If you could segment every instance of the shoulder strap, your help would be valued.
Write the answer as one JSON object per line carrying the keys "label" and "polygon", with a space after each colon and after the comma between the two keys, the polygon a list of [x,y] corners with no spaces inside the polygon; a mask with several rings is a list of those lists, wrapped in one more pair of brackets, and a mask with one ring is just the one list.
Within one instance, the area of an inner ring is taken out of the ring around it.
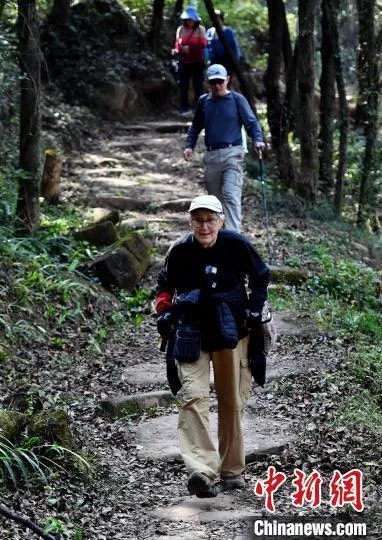
{"label": "shoulder strap", "polygon": [[205,108],[205,104],[207,99],[209,95],[209,93],[204,93],[199,99],[199,100],[202,110],[204,116]]}
{"label": "shoulder strap", "polygon": [[242,122],[242,119],[239,106],[239,102],[238,93],[234,91],[231,91],[232,95],[233,95],[234,101],[236,105],[237,112],[240,122]]}

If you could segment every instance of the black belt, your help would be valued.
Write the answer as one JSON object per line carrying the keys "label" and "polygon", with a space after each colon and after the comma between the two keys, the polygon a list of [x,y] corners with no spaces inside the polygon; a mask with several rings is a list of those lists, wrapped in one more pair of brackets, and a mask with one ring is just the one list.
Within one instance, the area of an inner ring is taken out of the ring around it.
{"label": "black belt", "polygon": [[238,142],[236,143],[223,143],[215,145],[207,146],[206,149],[207,151],[211,151],[215,150],[228,148],[242,145],[242,142]]}

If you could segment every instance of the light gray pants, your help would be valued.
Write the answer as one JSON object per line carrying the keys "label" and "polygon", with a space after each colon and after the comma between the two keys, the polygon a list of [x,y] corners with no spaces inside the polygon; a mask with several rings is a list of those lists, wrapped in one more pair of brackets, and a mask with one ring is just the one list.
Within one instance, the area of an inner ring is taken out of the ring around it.
{"label": "light gray pants", "polygon": [[225,228],[241,232],[241,203],[243,180],[243,172],[244,150],[242,146],[236,146],[218,150],[206,151],[203,159],[204,167],[204,181],[208,194],[214,195],[219,198],[222,204],[225,217]]}

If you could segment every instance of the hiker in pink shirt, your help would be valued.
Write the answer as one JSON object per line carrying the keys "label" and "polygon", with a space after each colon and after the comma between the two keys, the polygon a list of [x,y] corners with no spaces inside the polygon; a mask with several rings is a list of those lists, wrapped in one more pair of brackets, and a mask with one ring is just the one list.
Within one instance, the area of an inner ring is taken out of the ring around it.
{"label": "hiker in pink shirt", "polygon": [[188,97],[190,82],[192,80],[195,104],[204,91],[203,89],[205,62],[205,51],[207,46],[207,42],[205,29],[200,23],[200,18],[195,7],[189,5],[181,15],[183,24],[177,28],[175,44],[171,54],[175,55],[179,55],[179,76],[180,98],[180,114],[184,115],[191,114]]}

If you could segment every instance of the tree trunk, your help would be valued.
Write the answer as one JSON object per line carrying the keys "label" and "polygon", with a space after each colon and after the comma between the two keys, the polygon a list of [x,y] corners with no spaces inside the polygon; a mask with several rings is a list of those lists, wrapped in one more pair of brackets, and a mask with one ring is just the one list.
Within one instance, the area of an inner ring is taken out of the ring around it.
{"label": "tree trunk", "polygon": [[60,152],[55,149],[49,149],[45,151],[45,159],[42,176],[40,192],[48,204],[56,204],[59,202],[61,173],[62,167],[62,157]]}
{"label": "tree trunk", "polygon": [[339,101],[339,130],[340,134],[339,147],[338,167],[336,175],[336,179],[334,199],[334,205],[337,215],[340,215],[343,201],[343,192],[346,168],[347,147],[348,137],[349,114],[347,101],[346,90],[343,72],[341,49],[338,27],[338,10],[337,1],[329,0],[330,16],[332,23],[332,28],[334,47],[335,75]]}
{"label": "tree trunk", "polygon": [[163,19],[163,15],[165,0],[154,0],[153,6],[153,10],[151,28],[149,37],[153,51],[156,52],[158,51],[161,41],[161,34]]}
{"label": "tree trunk", "polygon": [[53,5],[50,12],[50,15],[49,15],[52,20],[59,20],[63,22],[67,20],[68,20],[70,11],[71,0],[54,0]]}
{"label": "tree trunk", "polygon": [[212,0],[204,0],[205,6],[209,16],[222,44],[232,66],[232,70],[236,75],[240,85],[242,93],[247,99],[254,113],[256,114],[256,109],[254,101],[254,96],[249,83],[238,61],[235,57],[229,43],[224,34],[221,22],[216,15]]}
{"label": "tree trunk", "polygon": [[183,0],[176,0],[174,7],[173,12],[171,19],[173,23],[179,22],[179,18],[182,12],[183,8]]}
{"label": "tree trunk", "polygon": [[[367,66],[367,71],[364,70],[365,80],[364,96],[366,100],[366,106],[363,111],[364,119],[365,150],[361,167],[362,172],[361,176],[359,206],[357,220],[358,226],[364,227],[366,223],[368,215],[372,213],[372,202],[374,199],[374,190],[375,188],[372,176],[372,172],[374,167],[376,142],[378,135],[378,116],[379,96],[380,62],[379,57],[382,52],[382,29],[376,37],[374,33],[374,17],[375,5],[374,0],[369,2],[367,7],[370,8],[370,3],[373,4],[371,9],[367,9],[367,13],[370,18],[367,25],[370,30],[370,40],[368,43],[368,48],[370,55]],[[365,2],[358,0],[357,4],[359,11],[359,16],[363,19],[365,15],[364,6]],[[362,24],[367,24],[364,19]]]}
{"label": "tree trunk", "polygon": [[286,88],[284,103],[285,108],[288,118],[288,132],[292,131],[298,118],[297,84],[297,73],[298,51],[298,40],[296,40],[294,51],[292,48],[289,31],[284,2],[283,1],[279,4],[282,12],[282,46],[285,70]]}
{"label": "tree trunk", "polygon": [[369,123],[366,124],[364,132],[365,136],[365,152],[362,160],[359,205],[357,220],[357,225],[360,227],[364,227],[366,223],[368,216],[371,215],[371,201],[373,189],[373,184],[371,180],[371,174],[373,166],[375,150],[375,142],[378,132],[376,119],[371,119]]}
{"label": "tree trunk", "polygon": [[0,0],[0,20],[1,20],[4,9],[5,8],[6,0]]}
{"label": "tree trunk", "polygon": [[314,13],[315,0],[298,0],[299,32],[298,38],[299,44],[298,82],[301,124],[302,128],[300,136],[301,170],[301,176],[298,180],[297,189],[297,193],[303,197],[311,201],[315,200],[317,185],[317,176],[318,168],[316,124],[314,106]]}
{"label": "tree trunk", "polygon": [[285,106],[288,112],[288,117],[289,131],[294,131],[298,138],[301,130],[300,126],[301,122],[299,112],[299,103],[297,87],[297,72],[299,55],[298,38],[295,43],[291,64],[288,68],[286,74]]}
{"label": "tree trunk", "polygon": [[319,141],[320,147],[319,172],[319,180],[320,186],[324,194],[329,197],[334,184],[333,173],[333,138],[334,116],[335,94],[335,72],[333,26],[331,18],[330,0],[322,0],[321,34],[321,69],[320,88],[321,92],[320,105],[320,128]]}
{"label": "tree trunk", "polygon": [[368,116],[367,110],[368,106],[368,94],[370,87],[370,74],[374,61],[372,46],[374,39],[375,0],[357,0],[359,41],[358,46],[357,71],[358,85],[358,94],[356,114],[356,124],[361,127],[364,125]]}
{"label": "tree trunk", "polygon": [[40,156],[40,75],[41,55],[39,47],[39,31],[35,0],[18,0],[19,63],[22,75],[21,82],[20,109],[19,167],[23,172],[19,185],[16,212],[18,220],[18,228],[21,233],[32,234],[37,230],[39,223],[39,196],[40,180],[39,176]]}
{"label": "tree trunk", "polygon": [[282,0],[267,0],[268,9],[269,31],[269,48],[268,65],[264,77],[264,82],[267,93],[267,117],[272,139],[272,146],[275,152],[278,166],[278,174],[283,183],[287,187],[294,187],[295,180],[295,176],[291,152],[288,142],[289,123],[288,120],[289,113],[280,93],[280,80],[282,68],[283,50],[283,34],[279,31],[283,26],[283,21],[285,14],[284,6]]}

